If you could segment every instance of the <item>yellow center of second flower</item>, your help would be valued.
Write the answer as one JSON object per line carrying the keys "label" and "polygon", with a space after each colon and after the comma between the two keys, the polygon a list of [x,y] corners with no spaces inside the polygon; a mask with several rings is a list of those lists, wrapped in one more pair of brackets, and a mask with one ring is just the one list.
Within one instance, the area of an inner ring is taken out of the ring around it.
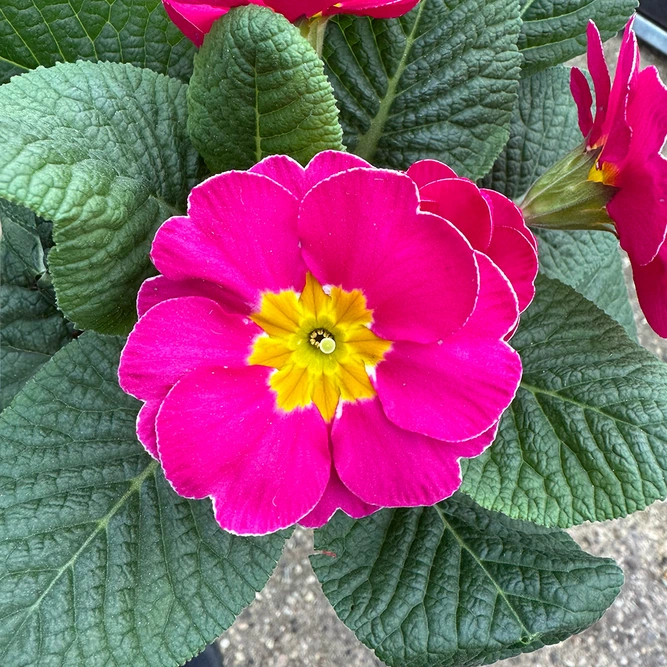
{"label": "yellow center of second flower", "polygon": [[314,403],[326,421],[333,419],[340,399],[351,401],[373,397],[375,393],[368,375],[368,369],[378,365],[392,344],[376,335],[368,328],[372,321],[372,311],[368,309],[363,293],[358,290],[347,291],[335,286],[327,293],[313,276],[308,272],[304,289],[300,295],[290,289],[277,293],[268,292],[263,295],[260,310],[250,317],[265,331],[256,339],[248,362],[252,365],[260,365],[277,369],[270,377],[270,385],[276,393],[278,406],[287,412]]}
{"label": "yellow center of second flower", "polygon": [[594,182],[598,182],[608,186],[614,186],[617,178],[619,174],[619,170],[617,166],[611,163],[607,162],[602,163],[596,162],[590,170],[588,176],[588,180]]}

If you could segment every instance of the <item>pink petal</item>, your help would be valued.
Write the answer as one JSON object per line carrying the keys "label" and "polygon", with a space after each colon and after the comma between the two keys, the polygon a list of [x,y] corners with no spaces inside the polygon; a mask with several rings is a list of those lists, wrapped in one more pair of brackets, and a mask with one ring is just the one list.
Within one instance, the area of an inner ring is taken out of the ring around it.
{"label": "pink petal", "polygon": [[430,159],[426,159],[417,162],[410,166],[406,173],[410,176],[420,189],[426,185],[435,181],[452,178],[457,178],[457,174],[449,167],[440,161]]}
{"label": "pink petal", "polygon": [[305,170],[300,164],[288,156],[282,155],[273,155],[265,158],[254,166],[250,168],[250,172],[264,175],[281,185],[289,191],[300,201],[307,190]]}
{"label": "pink petal", "polygon": [[495,424],[514,396],[521,376],[521,364],[517,353],[500,339],[513,327],[518,317],[517,302],[505,276],[488,258],[481,256],[479,260],[480,274],[480,293],[475,310],[462,329],[440,343],[425,345],[401,342],[396,344],[376,369],[376,388],[386,414],[397,426],[442,440],[454,441],[467,440],[485,432]]}
{"label": "pink petal", "polygon": [[[587,29],[587,38],[588,42],[587,55],[588,68],[594,83],[596,109],[595,120],[592,126],[588,146],[595,146],[599,138],[606,118],[611,84],[608,68],[605,60],[603,46],[600,34],[595,23],[590,20]],[[580,115],[580,128],[581,126],[581,106],[575,97]],[[584,137],[588,136],[588,132],[585,132],[581,127]],[[589,83],[583,78],[587,88]],[[590,101],[588,107],[590,113]]]}
{"label": "pink petal", "polygon": [[441,440],[452,441],[468,440],[482,433],[495,423],[514,398],[521,376],[521,363],[518,354],[504,341],[467,336],[462,333],[445,338],[442,343],[421,344],[401,341],[395,343],[383,362],[377,366],[376,388],[386,414],[397,426]]}
{"label": "pink petal", "polygon": [[518,230],[508,227],[498,226],[494,230],[492,239],[486,253],[508,278],[517,295],[520,313],[524,311],[533,300],[535,293],[534,283],[538,270],[538,259],[537,252],[528,240]]}
{"label": "pink petal", "polygon": [[137,437],[148,453],[157,460],[159,459],[155,426],[157,415],[162,403],[162,399],[146,401],[139,412],[137,419]]}
{"label": "pink petal", "polygon": [[383,19],[400,17],[415,7],[419,0],[386,0],[382,1],[374,0],[345,0],[331,6],[326,13],[329,14],[354,14]]}
{"label": "pink petal", "polygon": [[342,416],[333,423],[332,434],[334,464],[343,483],[355,494],[368,503],[385,507],[417,506],[432,505],[453,494],[461,484],[460,468],[458,462],[459,455],[456,444],[443,442],[403,430],[387,419],[377,398],[343,404]]}
{"label": "pink petal", "polygon": [[488,256],[476,250],[480,273],[480,294],[474,311],[460,332],[462,334],[489,339],[504,339],[508,332],[513,330],[519,318],[519,312],[517,296],[508,278]]}
{"label": "pink petal", "polygon": [[337,510],[341,510],[353,518],[358,519],[367,516],[380,509],[378,506],[367,504],[347,489],[341,481],[333,465],[332,465],[330,479],[324,494],[314,509],[298,522],[302,526],[308,528],[318,528],[327,523]]}
{"label": "pink petal", "polygon": [[491,208],[492,219],[494,227],[499,226],[509,227],[515,229],[523,235],[537,251],[538,246],[537,241],[534,235],[526,225],[521,209],[509,199],[503,195],[495,191],[487,189],[481,189],[482,194]]}
{"label": "pink petal", "polygon": [[197,278],[214,282],[235,294],[251,308],[259,306],[262,291],[301,290],[305,280],[305,266],[301,258],[297,233],[298,201],[290,192],[266,176],[247,172],[227,172],[212,177],[192,190],[189,199],[189,217],[174,217],[166,221],[158,231],[153,244],[151,256],[155,265],[164,276],[175,281]]}
{"label": "pink petal", "polygon": [[355,168],[373,168],[369,163],[353,154],[332,150],[319,153],[311,160],[306,169],[306,191],[310,189],[320,182],[338,173]]}
{"label": "pink petal", "polygon": [[247,2],[235,2],[231,1],[224,3],[203,3],[181,2],[174,0],[163,0],[164,8],[171,19],[184,35],[198,47],[202,45],[205,36],[210,30],[214,22],[229,11],[229,7],[241,4],[247,4]]}
{"label": "pink petal", "polygon": [[310,512],[320,500],[328,483],[331,464],[327,428],[316,407],[284,413],[276,408],[275,395],[267,386],[270,369],[255,366],[225,370],[200,369],[183,378],[167,396],[158,415],[157,428],[160,458],[167,478],[179,495],[192,498],[213,497],[216,519],[222,528],[237,534],[265,534],[292,525]]}
{"label": "pink petal", "polygon": [[315,186],[304,198],[299,223],[304,257],[309,268],[322,284],[341,285],[345,290],[362,289],[374,316],[373,330],[380,336],[390,340],[435,341],[460,328],[473,310],[478,288],[477,268],[472,249],[462,235],[449,223],[428,213],[419,213],[416,186],[407,175],[386,170],[354,169],[336,175]]}
{"label": "pink petal", "polygon": [[162,399],[176,382],[185,375],[202,366],[244,366],[254,339],[262,330],[249,319],[226,313],[217,303],[202,297],[185,297],[162,302],[150,309],[136,324],[121,355],[119,370],[120,385],[124,391],[142,399]]}
{"label": "pink petal", "polygon": [[293,22],[304,16],[311,17],[325,10],[329,5],[332,0],[266,0],[266,4],[279,13],[283,14],[289,21]]}
{"label": "pink petal", "polygon": [[466,237],[475,249],[484,251],[488,246],[492,233],[491,211],[486,201],[481,195],[479,188],[471,180],[454,178],[435,181],[425,186],[420,189],[421,209],[437,214],[454,224]]}
{"label": "pink petal", "polygon": [[637,85],[630,98],[628,106],[628,120],[632,129],[632,140],[629,155],[629,159],[642,159],[658,153],[662,150],[667,132],[667,89],[661,80],[656,67],[648,67],[639,74],[637,80]]}
{"label": "pink petal", "polygon": [[627,24],[619,53],[619,57],[609,100],[609,105],[602,131],[603,149],[599,157],[600,163],[609,162],[615,164],[624,159],[627,154],[632,134],[627,118],[628,97],[635,86],[639,67],[639,52],[635,34],[632,30],[632,18]]}
{"label": "pink petal", "polygon": [[645,266],[640,266],[634,263],[632,265],[634,281],[640,306],[649,324],[658,335],[667,339],[667,245],[663,246],[655,259]]}
{"label": "pink petal", "polygon": [[579,68],[573,67],[570,73],[570,89],[578,110],[578,123],[583,136],[587,138],[593,126],[593,118],[591,108],[593,101],[588,81]]}
{"label": "pink petal", "polygon": [[246,314],[250,311],[247,306],[230,292],[215,284],[207,281],[196,279],[177,281],[172,281],[161,275],[145,280],[139,291],[137,299],[137,310],[140,318],[156,304],[169,299],[191,296],[201,296],[213,300],[222,305],[224,309],[233,312]]}

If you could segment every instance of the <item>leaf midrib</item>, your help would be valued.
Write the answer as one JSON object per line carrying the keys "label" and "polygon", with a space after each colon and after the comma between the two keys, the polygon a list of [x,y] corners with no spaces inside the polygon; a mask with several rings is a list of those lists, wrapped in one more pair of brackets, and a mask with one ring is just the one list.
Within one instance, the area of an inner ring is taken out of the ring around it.
{"label": "leaf midrib", "polygon": [[139,491],[145,480],[156,471],[158,464],[154,459],[140,474],[129,480],[130,485],[128,489],[107,513],[97,523],[89,536],[67,562],[59,569],[45,590],[31,606],[27,608],[24,618],[19,627],[13,632],[13,636],[0,655],[3,659],[14,640],[18,638],[22,629],[31,616],[38,610],[43,601],[59,580],[75,563],[79,557],[99,534],[106,529],[110,521],[118,512],[134,493]]}
{"label": "leaf midrib", "polygon": [[400,61],[393,76],[388,78],[386,93],[380,101],[378,112],[371,121],[368,131],[360,136],[359,140],[354,152],[361,157],[371,161],[375,153],[396,96],[397,87],[407,67],[407,59],[416,40],[416,36],[426,2],[420,2],[412,31],[406,37],[406,45]]}

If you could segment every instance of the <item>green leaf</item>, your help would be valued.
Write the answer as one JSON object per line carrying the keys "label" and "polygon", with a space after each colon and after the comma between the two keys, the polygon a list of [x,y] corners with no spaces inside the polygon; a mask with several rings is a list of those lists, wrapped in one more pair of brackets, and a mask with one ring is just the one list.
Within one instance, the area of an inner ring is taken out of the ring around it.
{"label": "green leaf", "polygon": [[529,75],[557,64],[562,63],[586,51],[586,30],[589,20],[594,20],[604,40],[610,38],[623,27],[637,6],[637,0],[521,0],[521,16],[523,23],[519,43],[519,47],[524,58],[523,70],[525,75]]}
{"label": "green leaf", "polygon": [[342,620],[388,665],[404,667],[461,667],[486,664],[561,641],[598,620],[617,595],[623,582],[622,573],[612,560],[594,557],[582,551],[564,532],[515,521],[483,509],[459,494],[431,508],[384,510],[357,522],[339,512],[325,528],[315,531],[315,547],[330,553],[310,557],[325,594]]}
{"label": "green leaf", "polygon": [[539,276],[536,300],[522,317],[522,323],[512,342],[523,361],[523,379],[516,397],[503,418],[495,444],[480,457],[462,461],[464,473],[463,490],[483,506],[515,517],[546,525],[566,527],[588,521],[599,521],[625,516],[667,496],[667,366],[628,338],[621,327],[584,297],[562,283]]}
{"label": "green leaf", "polygon": [[60,0],[12,0],[0,4],[0,84],[8,81],[10,77],[42,65],[48,67],[58,62],[73,62],[80,59],[100,61],[122,62],[152,69],[187,81],[192,71],[192,64],[195,48],[167,17],[160,0]]}
{"label": "green leaf", "polygon": [[247,169],[268,155],[286,154],[305,164],[319,152],[329,149],[340,150],[342,135],[333,93],[317,54],[300,32],[281,15],[265,7],[252,5],[234,9],[214,24],[195,60],[195,66],[188,93],[188,128],[192,141],[212,171],[217,172],[234,169]]}
{"label": "green leaf", "polygon": [[538,230],[540,269],[547,277],[554,278],[572,287],[591,301],[622,325],[630,337],[636,341],[637,331],[624,277],[618,242],[612,235],[596,231],[579,231],[573,232],[545,230]]}
{"label": "green leaf", "polygon": [[349,149],[378,166],[405,169],[418,159],[433,158],[446,162],[461,175],[477,179],[487,172],[508,138],[508,124],[515,99],[521,60],[515,46],[520,24],[518,17],[518,0],[422,0],[415,9],[400,19],[380,20],[342,16],[331,20],[326,35],[324,56],[340,109],[345,142]]}
{"label": "green leaf", "polygon": [[116,379],[118,359],[123,340],[88,333],[69,344],[36,374],[0,417],[0,559],[4,565],[0,585],[0,662],[11,667],[105,665],[130,665],[138,667],[177,667],[217,637],[265,584],[280,554],[285,537],[278,534],[262,538],[240,538],[219,530],[208,501],[190,501],[177,496],[162,476],[158,463],[149,457],[134,437],[138,402],[121,392]]}
{"label": "green leaf", "polygon": [[488,174],[483,180],[484,186],[498,191],[513,199],[519,199],[542,174],[583,140],[577,121],[577,110],[569,88],[570,68],[554,67],[524,79],[520,82],[517,101],[511,117],[509,140]]}
{"label": "green leaf", "polygon": [[43,242],[39,234],[38,222],[33,213],[0,199],[0,221],[2,234],[0,238],[0,309],[2,325],[0,329],[0,411],[4,409],[29,378],[59,349],[72,338],[72,328],[56,308],[54,291],[47,281]]}
{"label": "green leaf", "polygon": [[60,309],[81,329],[91,328],[106,333],[126,333],[136,318],[135,298],[139,285],[153,270],[147,254],[156,229],[166,218],[184,210],[187,194],[196,182],[199,160],[186,135],[186,86],[178,80],[127,65],[82,62],[35,70],[0,87],[0,196],[15,202],[52,221],[55,246],[48,258]]}

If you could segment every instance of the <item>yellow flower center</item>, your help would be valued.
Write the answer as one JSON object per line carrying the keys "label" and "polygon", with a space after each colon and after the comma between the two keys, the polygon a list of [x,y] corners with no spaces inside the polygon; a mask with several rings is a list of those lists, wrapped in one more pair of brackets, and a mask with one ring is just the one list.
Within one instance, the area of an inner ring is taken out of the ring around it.
{"label": "yellow flower center", "polygon": [[594,165],[591,168],[588,175],[588,181],[597,182],[610,186],[614,186],[619,172],[618,166],[608,162],[600,163],[596,161]]}
{"label": "yellow flower center", "polygon": [[256,339],[248,362],[252,365],[268,366],[277,370],[270,376],[270,385],[276,393],[278,406],[286,411],[315,404],[326,421],[333,419],[340,399],[351,401],[373,397],[375,393],[368,375],[368,369],[377,365],[391,347],[391,343],[375,335],[369,328],[373,312],[367,308],[365,296],[360,290],[346,291],[334,285],[328,295],[317,280],[308,272],[304,289],[300,295],[289,289],[278,293],[267,292],[263,295],[260,310],[250,317],[266,332]]}

